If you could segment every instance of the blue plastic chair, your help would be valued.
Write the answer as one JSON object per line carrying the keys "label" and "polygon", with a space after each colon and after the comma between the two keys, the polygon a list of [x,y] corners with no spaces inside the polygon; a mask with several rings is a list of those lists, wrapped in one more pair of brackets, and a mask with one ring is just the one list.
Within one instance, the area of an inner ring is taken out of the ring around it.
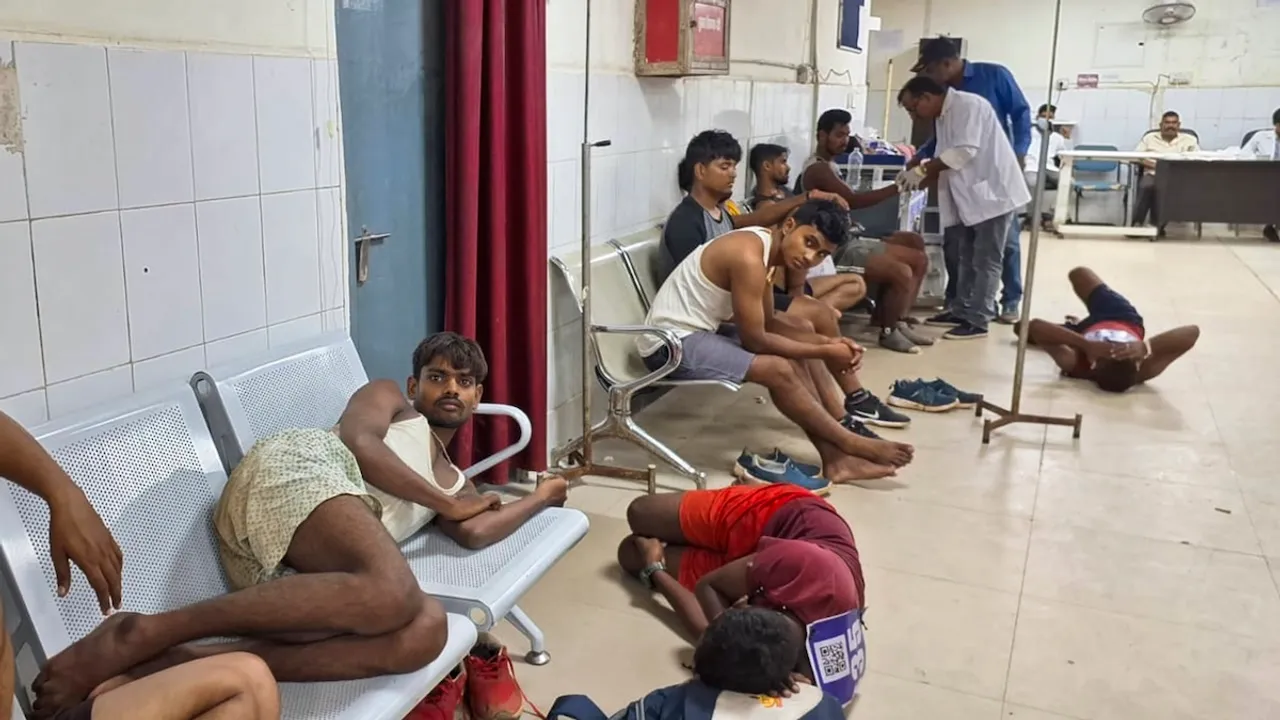
{"label": "blue plastic chair", "polygon": [[[1080,200],[1085,192],[1122,192],[1124,212],[1122,224],[1127,221],[1128,216],[1129,184],[1122,179],[1122,162],[1111,160],[1078,160],[1073,164],[1076,175],[1071,187],[1075,197],[1075,219],[1079,223],[1080,209]],[[1075,150],[1119,151],[1115,145],[1085,145],[1075,146]],[[1104,177],[1097,179],[1078,179],[1080,173],[1102,176],[1111,176],[1114,172],[1114,178]]]}

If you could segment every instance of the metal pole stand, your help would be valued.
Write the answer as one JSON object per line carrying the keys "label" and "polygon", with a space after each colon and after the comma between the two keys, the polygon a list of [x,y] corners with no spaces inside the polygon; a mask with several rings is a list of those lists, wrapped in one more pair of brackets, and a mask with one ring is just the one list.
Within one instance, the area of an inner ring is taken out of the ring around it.
{"label": "metal pole stand", "polygon": [[[1049,152],[1048,134],[1053,130],[1048,121],[1041,119],[1033,127],[1042,134],[1036,184],[1029,210],[1031,225],[1027,275],[1023,306],[1018,328],[1018,345],[1013,388],[1010,407],[1006,409],[983,400],[976,406],[975,415],[981,418],[984,410],[994,413],[1000,418],[984,420],[982,444],[989,444],[992,431],[1017,423],[1066,426],[1073,427],[1073,440],[1080,437],[1083,417],[1078,413],[1072,418],[1028,414],[1021,412],[1021,399],[1025,360],[1028,343],[1028,328],[1031,312],[1040,226],[1040,211],[1045,187],[1047,163]],[[1056,58],[1061,22],[1062,0],[1058,0],[1056,6],[1047,104],[1052,105],[1056,71]]]}

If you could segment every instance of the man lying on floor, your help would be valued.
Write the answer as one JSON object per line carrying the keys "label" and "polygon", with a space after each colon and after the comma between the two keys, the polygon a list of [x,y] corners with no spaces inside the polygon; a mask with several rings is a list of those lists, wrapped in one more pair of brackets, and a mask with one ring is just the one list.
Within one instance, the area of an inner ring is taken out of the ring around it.
{"label": "man lying on floor", "polygon": [[[262,661],[252,655],[233,653],[214,658],[205,658],[165,670],[137,683],[126,677],[113,678],[93,689],[92,698],[65,708],[52,717],[56,720],[187,720],[211,717],[215,714],[249,720],[276,720],[279,716],[279,697],[275,681]],[[124,554],[83,492],[34,438],[12,419],[0,411],[0,475],[44,500],[49,508],[51,554],[60,597],[68,594],[72,582],[71,563],[80,569],[98,597],[103,615],[121,607]],[[0,718],[9,719],[14,695],[15,668],[2,606],[0,606]],[[37,701],[33,709],[37,717],[49,717],[54,710]]]}
{"label": "man lying on floor", "polygon": [[1147,339],[1143,317],[1127,299],[1104,283],[1094,271],[1086,267],[1077,267],[1067,275],[1076,294],[1086,305],[1088,315],[1082,320],[1071,317],[1062,325],[1034,318],[1028,325],[1029,343],[1047,351],[1066,377],[1092,380],[1103,390],[1118,393],[1157,377],[1176,360],[1193,348],[1201,331],[1193,325],[1176,328]]}
{"label": "man lying on floor", "polygon": [[[749,214],[734,215],[723,205],[733,191],[742,150],[732,135],[722,131],[705,131],[691,139],[678,171],[678,179],[682,186],[688,185],[687,196],[668,218],[660,245],[660,276],[664,286],[678,265],[713,239],[737,229],[755,227],[777,227],[808,200],[833,201],[845,216],[842,227],[848,229],[847,203],[836,195],[816,190],[769,205]],[[832,306],[811,297],[786,295],[787,307],[783,313],[772,303],[767,312],[772,332],[810,338],[817,336],[836,339],[841,335],[839,325],[841,313]],[[836,376],[840,387],[848,396],[840,417],[848,414],[857,432],[873,437],[865,425],[895,428],[908,427],[911,417],[892,409],[860,384],[855,369]],[[772,283],[790,269],[804,275],[805,267],[786,265],[775,272],[768,286],[772,298]],[[843,232],[829,240],[837,245],[845,239]],[[727,323],[732,315],[728,315],[718,321]]]}
{"label": "man lying on floor", "polygon": [[630,504],[626,515],[632,534],[622,540],[617,553],[621,568],[664,597],[693,638],[700,638],[712,622],[729,608],[743,603],[785,612],[805,627],[814,622],[864,607],[865,587],[858,551],[850,527],[832,506],[823,499],[794,486],[777,484],[761,486],[737,485],[719,490],[700,490],[640,497]]}
{"label": "man lying on floor", "polygon": [[[912,460],[912,446],[878,439],[853,414],[868,394],[855,379],[863,350],[851,340],[780,322],[773,310],[771,274],[782,268],[812,268],[830,254],[848,226],[847,213],[831,201],[817,200],[807,203],[774,229],[757,227],[729,232],[695,249],[676,268],[654,298],[645,325],[673,330],[682,340],[681,362],[671,375],[675,379],[753,382],[767,387],[776,407],[805,432],[821,456],[823,476],[830,484],[887,477]],[[638,337],[636,346],[650,370],[662,368],[670,359],[666,347],[654,337]]]}
{"label": "man lying on floor", "polygon": [[[456,430],[469,420],[481,396],[488,365],[477,343],[452,333],[441,333],[425,339],[415,351],[406,397],[391,380],[374,380],[354,393],[335,430],[291,429],[260,440],[233,471],[215,511],[214,521],[225,572],[236,592],[158,615],[116,613],[86,637],[51,659],[38,679],[37,690],[44,707],[63,708],[81,701],[100,683],[123,672],[140,677],[193,658],[242,651],[260,656],[280,682],[337,681],[417,671],[435,659],[446,644],[447,624],[442,604],[423,593],[397,545],[431,522],[466,548],[480,548],[507,537],[543,508],[564,503],[567,483],[559,477],[544,481],[532,495],[504,506],[496,494],[480,494],[449,459],[446,449]],[[194,646],[193,641],[224,637],[244,638],[224,644]]]}

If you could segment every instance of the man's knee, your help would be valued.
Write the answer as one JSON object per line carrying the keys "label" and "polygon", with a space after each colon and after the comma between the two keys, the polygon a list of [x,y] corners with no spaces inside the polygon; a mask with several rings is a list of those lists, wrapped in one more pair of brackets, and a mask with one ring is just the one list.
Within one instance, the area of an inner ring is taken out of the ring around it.
{"label": "man's knee", "polygon": [[444,606],[436,599],[420,592],[419,610],[414,619],[394,636],[392,648],[385,659],[385,674],[402,674],[414,672],[426,666],[440,656],[448,640],[448,624]]}
{"label": "man's knee", "polygon": [[904,231],[895,233],[888,238],[888,241],[900,246],[921,251],[925,249],[924,237],[917,233]]}
{"label": "man's knee", "polygon": [[397,556],[398,562],[388,561],[384,566],[377,568],[359,579],[363,584],[363,599],[371,626],[366,632],[372,635],[384,634],[404,627],[415,620],[420,613],[424,596],[413,573],[402,556]]}
{"label": "man's knee", "polygon": [[801,373],[805,371],[802,365],[796,361],[778,356],[766,355],[758,355],[752,363],[748,379],[772,390],[791,390],[801,385]]}
{"label": "man's knee", "polygon": [[802,302],[793,302],[793,306],[784,313],[777,313],[777,319],[785,326],[800,332],[812,333],[816,331],[813,322],[805,316],[809,311],[809,307]]}
{"label": "man's knee", "polygon": [[258,656],[248,653],[238,652],[212,658],[219,666],[217,671],[223,674],[238,694],[249,696],[253,699],[253,707],[261,709],[263,717],[274,717],[280,703],[278,686],[268,665]]}

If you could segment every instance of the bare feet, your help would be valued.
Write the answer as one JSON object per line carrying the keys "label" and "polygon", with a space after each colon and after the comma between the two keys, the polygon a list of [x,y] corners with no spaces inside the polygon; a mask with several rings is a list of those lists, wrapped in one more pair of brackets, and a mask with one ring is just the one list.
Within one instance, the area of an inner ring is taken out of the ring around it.
{"label": "bare feet", "polygon": [[38,676],[33,686],[37,696],[35,707],[38,717],[45,717],[84,701],[92,691],[155,655],[138,639],[137,622],[141,616],[135,613],[117,613],[107,618],[91,633],[51,659]]}
{"label": "bare feet", "polygon": [[[914,449],[912,445],[880,439],[876,440],[864,439],[856,455],[875,464],[901,467],[910,463],[913,459]],[[828,477],[833,482],[837,482],[833,479]]]}
{"label": "bare feet", "polygon": [[877,464],[864,459],[850,456],[845,456],[823,464],[824,477],[834,484],[839,484],[880,479],[896,475],[896,468],[888,465]]}

